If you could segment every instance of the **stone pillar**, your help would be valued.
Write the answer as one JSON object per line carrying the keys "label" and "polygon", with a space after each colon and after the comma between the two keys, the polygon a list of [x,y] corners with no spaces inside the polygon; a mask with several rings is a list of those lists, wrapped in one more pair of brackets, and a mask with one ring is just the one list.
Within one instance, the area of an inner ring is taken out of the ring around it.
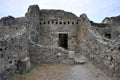
{"label": "stone pillar", "polygon": [[40,25],[39,27],[40,17],[40,10],[38,5],[30,5],[26,14],[25,15],[26,18],[28,19],[29,25],[28,24],[29,30],[29,34],[30,38],[33,42],[38,43],[38,39],[39,31],[38,33],[39,29]]}
{"label": "stone pillar", "polygon": [[18,66],[18,72],[21,73],[25,73],[29,71],[31,67],[30,59],[27,57],[26,58],[19,60],[18,63],[17,68]]}

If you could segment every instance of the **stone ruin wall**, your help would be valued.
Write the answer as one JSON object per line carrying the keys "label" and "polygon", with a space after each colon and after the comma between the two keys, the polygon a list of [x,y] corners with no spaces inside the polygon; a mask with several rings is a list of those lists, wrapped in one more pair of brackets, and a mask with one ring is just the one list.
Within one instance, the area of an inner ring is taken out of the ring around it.
{"label": "stone ruin wall", "polygon": [[[86,27],[84,26],[80,26],[81,28],[82,33],[84,33],[88,35],[84,35],[82,38],[79,39],[83,42],[81,43],[80,44],[80,49],[82,54],[86,56],[99,68],[104,72],[108,74],[110,76],[115,78],[115,80],[119,80],[120,78],[120,60],[119,62],[120,58],[120,42],[119,44],[120,40],[120,38],[118,35],[117,38],[111,39],[109,39],[105,37],[101,36],[101,35],[98,30],[99,29],[96,29],[94,25],[93,27],[87,17],[85,18],[85,16],[84,14],[82,17],[86,19],[85,20],[86,21],[82,22],[85,26],[86,25]],[[108,31],[110,30],[109,28]],[[103,31],[102,34],[104,31],[103,29]],[[81,35],[79,36],[81,37]],[[82,30],[83,29],[85,30]]]}
{"label": "stone ruin wall", "polygon": [[[23,58],[30,57],[30,61],[37,64],[40,63],[59,63],[63,62],[68,59],[68,51],[62,48],[58,47],[58,34],[61,33],[68,33],[68,49],[71,50],[76,50],[80,51],[80,53],[86,56],[98,67],[110,76],[114,77],[116,79],[114,80],[119,80],[120,78],[120,71],[119,73],[120,67],[119,62],[120,54],[119,56],[120,46],[120,42],[119,44],[120,39],[119,35],[120,31],[119,26],[119,18],[108,18],[108,20],[104,19],[103,23],[99,24],[92,22],[90,22],[85,14],[81,15],[80,17],[76,17],[74,14],[60,10],[50,10],[52,11],[46,10],[40,10],[38,6],[36,5],[34,6],[29,6],[28,11],[25,15],[25,17],[17,18],[11,17],[11,16],[4,18],[3,17],[0,21],[0,72],[0,80],[3,80],[9,76],[15,73],[18,67],[18,61],[22,59]],[[104,35],[106,34],[110,34],[109,38]],[[112,25],[111,23],[112,20]]]}
{"label": "stone ruin wall", "polygon": [[[3,21],[1,18],[0,23],[1,23],[0,28],[1,28],[0,31],[1,35],[0,33],[0,80],[4,80],[11,76],[12,75],[17,71],[19,66],[21,66],[18,63],[19,61],[23,59],[23,60],[27,57],[28,51],[28,43],[27,32],[26,34],[27,30],[26,27],[22,26],[19,23],[18,26],[16,22],[13,22],[17,20],[12,20],[11,19],[11,17],[6,17]],[[11,20],[10,22],[8,25],[8,21],[6,25],[6,22],[4,22],[8,20]]]}
{"label": "stone ruin wall", "polygon": [[23,73],[27,71],[30,67],[30,64],[29,59],[27,62],[26,60],[30,58],[30,60],[31,62],[36,64],[41,63],[41,64],[48,63],[64,63],[65,59],[67,60],[68,58],[68,51],[62,48],[53,47],[49,45],[50,46],[44,46],[40,44],[38,44],[39,42],[39,33],[40,29],[42,29],[40,25],[39,26],[40,20],[39,16],[40,18],[39,10],[38,6],[33,6],[35,7],[29,7],[28,11],[25,16],[26,17],[17,18],[11,17],[13,16],[3,17],[0,21],[0,41],[0,80],[4,80],[13,75],[17,72]]}
{"label": "stone ruin wall", "polygon": [[[80,18],[75,19],[75,21],[78,20],[80,20],[80,24],[73,26],[78,28],[76,29],[78,30],[74,29],[71,25],[65,25],[64,24],[64,20],[68,21],[66,19],[60,20],[59,21],[59,16],[57,20],[54,19],[54,16],[48,15],[46,14],[47,12],[47,10],[40,10],[45,14],[40,13],[39,14],[39,20],[35,20],[40,22],[35,22],[40,26],[36,29],[39,29],[37,33],[38,38],[38,43],[41,44],[48,46],[54,45],[52,46],[58,46],[57,39],[58,41],[58,33],[62,31],[63,32],[67,32],[67,31],[73,35],[75,33],[78,45],[76,45],[80,52],[81,53],[84,55],[86,55],[95,65],[101,69],[110,76],[114,77],[117,80],[119,80],[119,44],[119,30],[117,30],[112,26],[114,25],[103,23],[99,24],[95,23],[91,23],[88,19],[84,14],[79,17]],[[57,50],[51,50],[51,47],[46,47],[40,45],[33,45],[35,46],[31,45],[32,48],[30,52],[35,52],[34,51],[33,47],[38,53],[39,48],[40,49],[41,49],[39,53],[41,54],[41,56],[43,52],[44,54],[51,53],[49,55],[53,55],[54,53],[54,52],[52,53],[49,52],[54,51],[57,53],[58,53],[59,49]],[[45,61],[51,62],[53,61],[53,59],[57,62],[55,58],[57,57],[57,55],[56,53],[55,56],[50,57],[47,55],[43,55],[44,57],[42,58],[39,55],[37,59],[36,61],[35,58],[36,57],[35,54],[33,58],[30,59],[34,59],[32,61],[39,63],[45,62],[46,64],[47,62]],[[110,38],[106,37],[105,34],[110,34],[111,36]],[[63,22],[63,24],[60,25],[59,22]],[[49,59],[44,60],[45,56],[46,57]],[[43,60],[41,62],[37,60],[41,59]],[[61,27],[65,27],[66,28],[61,29]],[[70,48],[70,50],[75,50],[72,48]],[[58,22],[57,26],[56,27],[56,22]],[[48,51],[45,51],[46,48],[47,48]],[[52,43],[48,41],[53,41]],[[30,54],[32,55],[34,54],[32,53]],[[66,27],[68,26],[71,28]],[[68,22],[70,20],[69,18]],[[70,42],[69,45],[71,45]],[[73,45],[72,47],[74,47]],[[54,34],[51,34],[52,33]],[[51,40],[52,39],[54,40]],[[63,53],[64,55],[64,52]],[[52,61],[49,61],[50,60]]]}
{"label": "stone ruin wall", "polygon": [[120,22],[120,16],[115,16],[117,17],[106,17],[102,22],[102,23],[106,23],[111,25],[112,29],[117,31],[120,32],[120,26],[119,28]]}
{"label": "stone ruin wall", "polygon": [[106,38],[107,36],[107,38],[112,40],[116,38],[120,35],[120,31],[116,30],[117,29],[110,24],[108,23],[103,23],[99,24],[101,23],[97,24],[99,23],[90,22],[93,28],[97,30],[97,31],[102,37]]}
{"label": "stone ruin wall", "polygon": [[[29,54],[28,55],[30,58],[31,62],[36,64],[41,63],[41,64],[44,63],[42,64],[47,63],[60,63],[66,59],[68,58],[68,51],[62,48],[58,48],[53,45],[50,44],[52,43],[48,41],[50,40],[51,42],[50,38],[51,40],[50,36],[46,35],[51,33],[49,31],[49,26],[47,26],[47,22],[45,26],[45,23],[43,27],[42,24],[40,26],[40,22],[43,22],[40,20],[41,16],[40,18],[41,13],[39,12],[40,10],[38,6],[36,5],[34,6],[30,6],[28,9],[28,11],[25,16],[26,16],[27,20],[27,24],[26,25],[28,30],[29,46],[28,44],[29,48],[29,51],[28,49]],[[47,40],[48,42],[46,42]]]}
{"label": "stone ruin wall", "polygon": [[59,47],[59,34],[68,34],[68,49],[71,50],[76,50],[77,46],[78,48],[77,43],[77,30],[78,26],[80,23],[80,19],[78,17],[71,13],[60,10],[40,10],[40,28],[39,28],[40,30],[38,43],[43,45],[50,46],[54,46]]}
{"label": "stone ruin wall", "polygon": [[32,43],[32,44],[29,45],[30,49],[29,50],[29,54],[31,62],[37,64],[42,64],[57,63],[66,63],[66,60],[68,60],[68,51],[64,49],[59,47],[59,48],[51,46],[52,47],[48,46],[45,46],[37,44]]}

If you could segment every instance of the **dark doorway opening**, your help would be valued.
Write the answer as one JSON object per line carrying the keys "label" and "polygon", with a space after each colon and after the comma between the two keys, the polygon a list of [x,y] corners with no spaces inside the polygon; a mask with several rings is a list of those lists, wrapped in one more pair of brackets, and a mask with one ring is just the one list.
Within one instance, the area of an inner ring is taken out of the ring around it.
{"label": "dark doorway opening", "polygon": [[68,49],[68,34],[59,34],[59,46],[64,48],[67,49]]}
{"label": "dark doorway opening", "polygon": [[111,34],[105,34],[105,36],[106,38],[111,39]]}

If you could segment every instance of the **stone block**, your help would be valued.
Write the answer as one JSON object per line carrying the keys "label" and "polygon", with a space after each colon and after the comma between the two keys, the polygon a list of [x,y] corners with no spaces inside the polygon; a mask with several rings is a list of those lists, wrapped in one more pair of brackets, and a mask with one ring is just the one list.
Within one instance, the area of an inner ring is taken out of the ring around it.
{"label": "stone block", "polygon": [[70,59],[75,57],[75,52],[73,51],[69,51],[68,55]]}
{"label": "stone block", "polygon": [[21,73],[25,73],[29,71],[31,67],[30,59],[27,57],[23,59],[22,58],[19,62],[18,60],[18,67],[17,65],[18,69],[18,72]]}

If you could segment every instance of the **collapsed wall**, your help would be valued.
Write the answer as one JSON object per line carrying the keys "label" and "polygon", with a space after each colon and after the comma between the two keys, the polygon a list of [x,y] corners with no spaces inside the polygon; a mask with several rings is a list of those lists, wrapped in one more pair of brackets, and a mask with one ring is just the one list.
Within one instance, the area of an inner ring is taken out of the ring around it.
{"label": "collapsed wall", "polygon": [[[80,32],[84,33],[84,36],[78,35],[81,37],[79,38],[81,42],[80,45],[80,49],[82,54],[87,56],[95,65],[106,73],[110,76],[115,78],[115,80],[119,80],[120,78],[120,71],[119,73],[120,67],[120,54],[119,56],[120,50],[120,37],[118,36],[115,38],[114,39],[109,37],[103,36],[102,37],[101,32],[100,34],[98,30],[97,32],[97,28],[91,24],[87,17],[88,16],[82,15],[81,18],[85,21],[81,22],[86,26],[80,26],[81,31]],[[106,29],[109,31],[110,29],[111,28]],[[104,28],[106,27],[104,26],[103,26]]]}
{"label": "collapsed wall", "polygon": [[[28,46],[27,30],[25,26],[23,24],[24,21],[23,18],[17,18],[17,19],[13,17],[9,16],[7,17],[5,17],[0,20],[0,29],[1,27],[0,32],[0,80],[4,80],[6,79],[17,72],[26,72],[30,67],[30,63],[28,59],[27,58],[28,58],[27,53],[28,55],[28,48],[27,44]],[[28,62],[26,64],[25,59],[27,59]],[[26,67],[27,65],[27,69]]]}
{"label": "collapsed wall", "polygon": [[53,63],[65,63],[68,58],[68,51],[64,49],[59,47],[59,48],[51,46],[45,46],[37,44],[31,43],[29,46],[29,54],[31,62],[37,64],[44,64],[48,63],[46,64]]}
{"label": "collapsed wall", "polygon": [[11,75],[12,75],[17,71],[19,66],[20,66],[18,63],[19,61],[26,58],[27,56],[27,49],[28,51],[27,42],[27,36],[25,32],[25,29],[24,28],[22,29],[18,32],[14,34],[16,35],[8,35],[1,37],[0,38],[0,80],[4,80]]}
{"label": "collapsed wall", "polygon": [[102,23],[106,23],[111,25],[112,29],[120,32],[120,26],[119,28],[120,22],[120,14],[119,16],[113,17],[106,17],[102,22]]}

